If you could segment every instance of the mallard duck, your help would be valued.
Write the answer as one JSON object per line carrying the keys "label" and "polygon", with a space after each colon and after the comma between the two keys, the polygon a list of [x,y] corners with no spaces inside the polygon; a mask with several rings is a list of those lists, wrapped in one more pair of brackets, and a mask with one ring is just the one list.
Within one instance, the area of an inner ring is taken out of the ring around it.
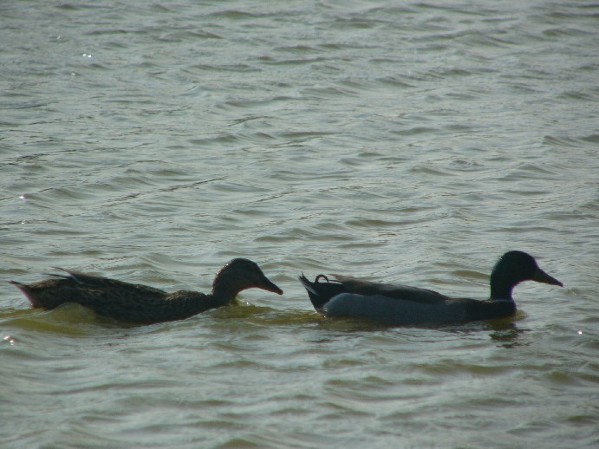
{"label": "mallard duck", "polygon": [[532,256],[522,251],[509,251],[502,256],[492,270],[490,281],[491,292],[489,300],[479,300],[464,298],[451,298],[435,291],[402,285],[398,285],[370,282],[343,276],[334,276],[335,280],[331,280],[324,275],[318,275],[313,283],[302,274],[299,278],[304,286],[315,309],[328,317],[343,317],[362,318],[390,325],[431,324],[454,323],[502,318],[513,315],[516,310],[516,305],[512,297],[512,289],[521,282],[530,280],[553,285],[563,286],[563,284],[543,271]]}
{"label": "mallard duck", "polygon": [[65,303],[76,303],[90,308],[100,315],[128,322],[146,324],[183,319],[217,307],[224,306],[233,300],[241,290],[252,288],[260,288],[280,295],[284,292],[266,277],[256,263],[247,259],[235,258],[225,265],[215,277],[211,293],[207,294],[191,291],[178,291],[170,293],[152,287],[60,269],[67,275],[51,274],[52,278],[35,283],[26,285],[15,281],[11,281],[29,300],[34,308],[53,309]]}

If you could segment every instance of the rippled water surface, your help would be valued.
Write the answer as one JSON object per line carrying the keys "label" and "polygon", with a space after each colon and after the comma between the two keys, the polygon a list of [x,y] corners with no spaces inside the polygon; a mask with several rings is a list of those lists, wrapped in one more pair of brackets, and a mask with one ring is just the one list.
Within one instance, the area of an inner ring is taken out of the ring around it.
{"label": "rippled water surface", "polygon": [[[1,384],[0,433],[5,448],[323,448],[590,448],[599,445],[599,263],[599,5],[586,1],[470,2],[285,1],[131,2],[18,1],[0,3],[0,280]],[[535,254],[545,270],[565,283],[565,289],[530,282],[515,290],[520,312],[511,320],[436,328],[387,328],[362,322],[324,320],[313,311],[296,275],[334,272],[429,287],[451,294],[486,298],[490,268],[505,250],[518,248]],[[8,280],[35,281],[57,265],[166,289],[209,290],[217,269],[236,255],[253,258],[286,293],[281,297],[257,290],[243,291],[237,304],[180,321],[148,326],[130,326],[101,318],[74,304],[51,311],[32,310]]]}

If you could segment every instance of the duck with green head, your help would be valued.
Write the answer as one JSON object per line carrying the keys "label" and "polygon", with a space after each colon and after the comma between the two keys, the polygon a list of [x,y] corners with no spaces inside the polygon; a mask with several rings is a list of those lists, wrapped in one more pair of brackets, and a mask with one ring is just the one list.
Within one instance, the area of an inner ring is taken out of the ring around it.
{"label": "duck with green head", "polygon": [[431,290],[397,284],[376,283],[343,276],[334,276],[336,280],[330,280],[324,275],[318,275],[313,283],[302,274],[299,279],[304,286],[315,309],[328,317],[361,318],[390,325],[437,324],[465,322],[509,317],[515,313],[516,305],[512,295],[513,288],[520,283],[529,280],[554,285],[563,286],[563,284],[543,271],[532,256],[522,251],[509,251],[502,256],[493,269],[490,278],[490,300],[480,300],[465,298],[452,298]]}

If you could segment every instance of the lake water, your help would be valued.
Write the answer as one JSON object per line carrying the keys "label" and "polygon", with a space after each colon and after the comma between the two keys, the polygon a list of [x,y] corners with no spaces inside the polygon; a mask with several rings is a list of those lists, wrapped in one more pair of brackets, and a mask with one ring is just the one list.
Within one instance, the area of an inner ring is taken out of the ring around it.
{"label": "lake water", "polygon": [[[247,0],[150,2],[135,0],[124,2],[21,1],[0,3],[0,333],[0,431],[3,448],[480,448],[590,448],[599,446],[599,4],[586,1],[381,2],[373,1],[260,2]],[[508,249],[521,249],[536,255],[542,268],[566,284],[564,289],[528,282],[514,291],[520,312],[513,319],[440,328],[384,327],[361,322],[324,320],[313,311],[297,274],[340,273],[431,288],[454,295],[488,298],[488,274],[499,256]],[[101,318],[76,305],[49,311],[29,310],[27,301],[8,281],[33,282],[58,265],[161,288],[208,290],[219,267],[237,255],[252,258],[286,293],[281,297],[258,290],[243,291],[237,304],[180,321],[148,326],[130,326]]]}

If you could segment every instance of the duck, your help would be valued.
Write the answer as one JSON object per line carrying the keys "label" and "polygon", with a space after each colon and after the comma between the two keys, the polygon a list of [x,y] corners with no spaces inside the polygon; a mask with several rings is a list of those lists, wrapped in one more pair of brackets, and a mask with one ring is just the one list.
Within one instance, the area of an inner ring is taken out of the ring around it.
{"label": "duck", "polygon": [[138,324],[150,324],[184,319],[203,312],[231,303],[242,289],[257,288],[281,295],[283,291],[265,276],[257,263],[245,258],[234,258],[219,271],[214,280],[210,294],[183,290],[170,293],[146,285],[129,283],[118,280],[57,268],[67,274],[48,274],[52,278],[29,284],[11,281],[29,300],[33,308],[53,309],[65,303],[77,303],[93,310],[99,315],[118,320]]}
{"label": "duck", "polygon": [[398,284],[377,283],[333,274],[334,280],[320,273],[312,283],[303,274],[298,278],[305,288],[314,308],[325,316],[333,318],[358,318],[393,326],[412,325],[434,325],[498,319],[513,316],[516,311],[516,304],[512,296],[512,291],[519,283],[530,280],[542,283],[563,287],[562,283],[542,270],[533,256],[523,251],[509,251],[502,255],[494,267],[490,277],[490,297],[487,301],[467,298],[453,298],[432,290]]}

